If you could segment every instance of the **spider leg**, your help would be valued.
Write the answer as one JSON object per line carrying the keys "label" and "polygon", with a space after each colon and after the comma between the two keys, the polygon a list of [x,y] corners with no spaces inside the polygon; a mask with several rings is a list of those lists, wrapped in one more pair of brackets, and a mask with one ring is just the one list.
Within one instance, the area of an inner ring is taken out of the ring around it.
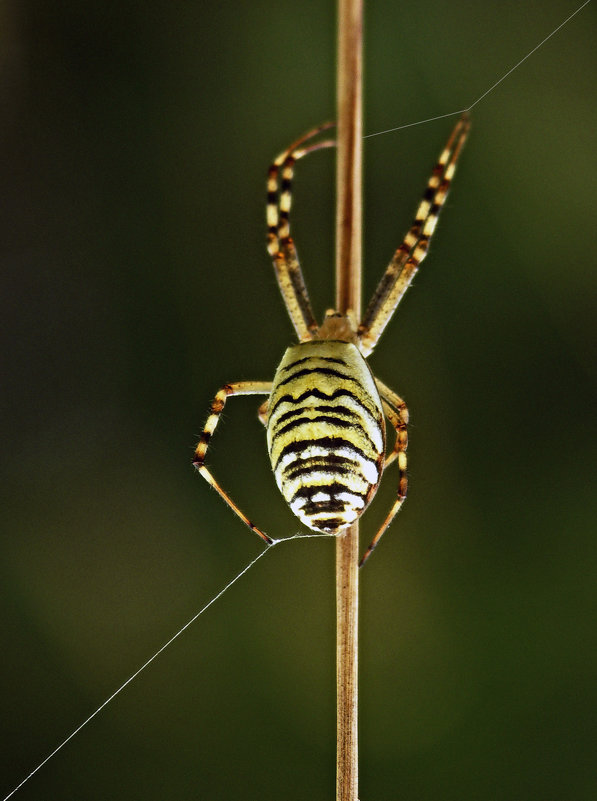
{"label": "spider leg", "polygon": [[258,418],[261,423],[265,426],[267,426],[268,415],[269,407],[269,397],[258,407]]}
{"label": "spider leg", "polygon": [[247,526],[269,545],[273,543],[272,539],[251,522],[219,484],[205,465],[205,458],[209,443],[219,420],[227,399],[233,396],[255,394],[270,394],[272,382],[242,381],[224,385],[216,394],[211,406],[211,413],[208,418],[196,448],[193,464],[203,477],[219,494],[228,505]]}
{"label": "spider leg", "polygon": [[409,417],[407,406],[403,399],[377,379],[375,379],[380,395],[384,411],[396,432],[396,438],[392,452],[386,457],[384,471],[394,460],[398,460],[399,479],[397,496],[384,521],[372,540],[359,563],[359,567],[362,567],[373,551],[381,538],[400,509],[406,498],[408,485],[407,474],[407,462],[406,451],[408,443],[407,426]]}
{"label": "spider leg", "polygon": [[363,354],[367,356],[371,353],[401,299],[413,280],[419,266],[426,256],[430,240],[434,232],[439,215],[447,197],[458,159],[468,134],[470,126],[469,117],[465,112],[460,118],[453,130],[432,173],[410,229],[391,260],[369,304],[359,328],[359,337]]}
{"label": "spider leg", "polygon": [[275,159],[268,171],[266,216],[268,230],[267,247],[274,264],[274,268],[282,296],[300,341],[306,341],[312,338],[318,327],[313,314],[294,243],[290,235],[289,217],[292,200],[292,180],[296,161],[311,152],[336,145],[333,140],[325,140],[305,147],[301,146],[323,131],[331,127],[334,123],[324,123],[301,137]]}

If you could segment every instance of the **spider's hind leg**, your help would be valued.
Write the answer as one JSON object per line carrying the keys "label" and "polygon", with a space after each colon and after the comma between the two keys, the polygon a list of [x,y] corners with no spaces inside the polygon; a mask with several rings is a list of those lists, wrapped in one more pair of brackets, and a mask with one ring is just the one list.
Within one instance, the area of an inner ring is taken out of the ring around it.
{"label": "spider's hind leg", "polygon": [[388,419],[396,431],[396,438],[392,452],[387,456],[384,466],[384,470],[397,459],[399,474],[397,497],[380,528],[375,535],[359,563],[360,567],[365,563],[403,504],[406,498],[408,485],[407,472],[407,460],[406,453],[408,442],[407,426],[409,418],[407,406],[403,399],[385,385],[379,379],[375,379],[380,395],[384,411]]}
{"label": "spider's hind leg", "polygon": [[211,413],[206,422],[194,455],[193,464],[206,481],[215,489],[226,503],[239,518],[267,544],[271,545],[274,541],[250,521],[228,494],[219,484],[205,464],[205,459],[209,443],[217,425],[228,398],[233,396],[255,394],[269,394],[271,390],[271,382],[242,381],[224,385],[216,394],[211,406]]}
{"label": "spider's hind leg", "polygon": [[265,426],[267,426],[269,407],[269,397],[259,406],[257,414],[259,421]]}

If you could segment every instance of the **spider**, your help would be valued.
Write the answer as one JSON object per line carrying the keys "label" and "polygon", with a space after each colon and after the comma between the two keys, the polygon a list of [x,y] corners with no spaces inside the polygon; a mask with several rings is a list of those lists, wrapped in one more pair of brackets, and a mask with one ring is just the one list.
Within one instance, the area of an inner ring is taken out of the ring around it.
{"label": "spider", "polygon": [[[398,495],[358,564],[363,565],[403,504],[407,493],[407,435],[408,411],[404,400],[373,375],[366,362],[426,255],[441,210],[445,202],[458,160],[470,127],[466,113],[458,120],[433,170],[410,229],[389,264],[359,324],[350,309],[345,315],[329,308],[320,327],[314,318],[290,229],[291,189],[295,163],[310,152],[335,145],[333,139],[312,143],[313,138],[334,124],[328,122],[306,133],[279,155],[269,168],[267,186],[267,248],[273,262],[281,294],[300,342],[287,349],[272,381],[242,381],[226,384],[217,392],[194,455],[193,465],[248,527],[270,545],[275,541],[251,522],[219,484],[204,463],[208,446],[228,397],[243,395],[268,395],[257,415],[266,428],[268,451],[275,480],[291,510],[308,528],[335,535],[353,523],[366,509],[378,488],[382,473],[395,459],[398,463]],[[395,430],[395,442],[387,456],[384,415]]]}

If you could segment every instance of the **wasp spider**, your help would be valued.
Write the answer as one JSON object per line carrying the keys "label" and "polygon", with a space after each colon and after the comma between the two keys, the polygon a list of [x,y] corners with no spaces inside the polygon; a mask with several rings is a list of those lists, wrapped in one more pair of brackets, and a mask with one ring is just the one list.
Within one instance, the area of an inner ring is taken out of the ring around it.
{"label": "wasp spider", "polygon": [[[291,186],[295,162],[311,151],[335,145],[331,139],[312,144],[313,137],[332,126],[327,123],[305,134],[280,155],[269,168],[267,187],[268,250],[272,260],[282,296],[300,341],[286,351],[272,381],[241,381],[224,385],[216,394],[192,463],[246,525],[270,545],[274,541],[252,523],[217,482],[205,464],[207,448],[228,397],[240,395],[269,395],[259,410],[259,418],[266,427],[269,456],[277,485],[295,515],[310,529],[335,534],[352,524],[369,505],[378,487],[382,473],[396,459],[398,463],[398,489],[396,499],[361,560],[362,566],[403,504],[407,490],[406,458],[408,413],[405,401],[373,375],[366,361],[426,255],[441,208],[445,202],[459,156],[470,128],[466,114],[455,125],[430,178],[410,229],[393,256],[359,325],[352,314],[328,310],[320,327],[314,318],[290,229]],[[386,455],[384,414],[396,432],[392,453]]]}

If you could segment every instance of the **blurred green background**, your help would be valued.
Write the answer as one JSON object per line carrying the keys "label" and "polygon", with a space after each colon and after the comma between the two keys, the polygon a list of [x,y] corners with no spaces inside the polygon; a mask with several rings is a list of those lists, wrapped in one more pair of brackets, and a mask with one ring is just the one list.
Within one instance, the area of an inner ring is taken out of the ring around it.
{"label": "blurred green background", "polygon": [[[225,380],[269,379],[293,335],[264,247],[264,179],[270,159],[303,130],[334,115],[335,6],[322,0],[241,3],[6,2],[0,5],[3,384],[2,697],[2,797],[11,789],[254,556],[261,546],[190,467],[192,451],[214,393]],[[370,362],[376,374],[405,397],[410,409],[410,499],[361,577],[361,801],[597,799],[595,462],[596,310],[596,6],[592,3],[475,107],[471,135],[429,258]],[[18,799],[239,799],[328,801],[333,798],[335,721],[333,543],[300,540],[273,550],[14,796]],[[424,0],[412,6],[376,1],[366,9],[366,131],[371,133],[458,110],[469,105],[576,9],[574,2],[483,3]],[[366,140],[365,298],[369,296],[410,220],[428,173],[453,123],[453,117]],[[254,398],[231,401],[209,462],[244,510],[275,537],[300,530],[273,483]],[[294,231],[318,318],[333,299],[333,155],[328,150],[300,163]],[[396,488],[391,475],[361,526],[365,542],[383,517]]]}

